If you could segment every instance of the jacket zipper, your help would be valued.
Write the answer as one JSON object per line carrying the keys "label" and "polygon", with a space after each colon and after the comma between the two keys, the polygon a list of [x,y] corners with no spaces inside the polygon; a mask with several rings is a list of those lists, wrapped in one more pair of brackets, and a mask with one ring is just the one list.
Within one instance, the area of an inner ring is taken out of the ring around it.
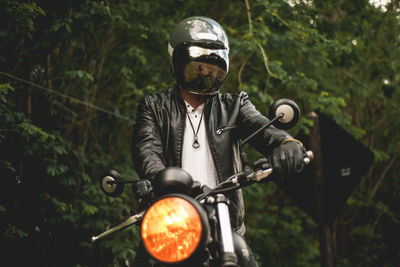
{"label": "jacket zipper", "polygon": [[216,130],[217,135],[219,135],[223,133],[225,131],[233,129],[237,127],[237,125],[233,124],[229,124]]}

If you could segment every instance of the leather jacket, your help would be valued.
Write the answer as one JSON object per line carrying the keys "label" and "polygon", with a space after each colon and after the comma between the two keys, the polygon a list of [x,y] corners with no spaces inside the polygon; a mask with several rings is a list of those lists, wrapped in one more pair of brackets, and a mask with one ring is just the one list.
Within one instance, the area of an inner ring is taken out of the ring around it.
{"label": "leather jacket", "polygon": [[[133,161],[139,177],[151,180],[153,176],[166,167],[172,166],[181,167],[182,150],[186,116],[186,108],[178,88],[174,87],[158,94],[144,97],[138,107],[135,127],[132,144]],[[240,151],[239,142],[267,123],[268,119],[257,111],[244,91],[238,94],[220,93],[209,97],[204,109],[204,118],[209,145],[220,183],[235,173],[241,171],[242,165],[240,158]],[[252,146],[264,155],[268,155],[272,148],[279,145],[282,141],[291,137],[288,133],[272,126],[257,134],[249,142]],[[229,195],[231,220],[233,228],[240,234],[244,234],[244,206],[241,190],[236,190]]]}

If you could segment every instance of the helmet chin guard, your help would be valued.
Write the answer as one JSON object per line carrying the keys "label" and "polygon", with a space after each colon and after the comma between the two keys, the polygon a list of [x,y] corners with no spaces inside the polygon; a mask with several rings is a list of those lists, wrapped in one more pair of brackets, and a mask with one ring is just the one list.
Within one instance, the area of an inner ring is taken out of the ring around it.
{"label": "helmet chin guard", "polygon": [[190,17],[178,24],[172,34],[168,46],[172,74],[180,87],[189,92],[200,95],[212,95],[217,94],[226,78],[229,68],[229,48],[227,36],[221,25],[211,19],[204,17]]}

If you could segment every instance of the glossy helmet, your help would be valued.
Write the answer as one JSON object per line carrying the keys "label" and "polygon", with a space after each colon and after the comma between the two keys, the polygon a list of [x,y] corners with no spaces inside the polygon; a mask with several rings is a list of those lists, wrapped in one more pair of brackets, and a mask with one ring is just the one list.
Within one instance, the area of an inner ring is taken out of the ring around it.
{"label": "glossy helmet", "polygon": [[197,16],[191,17],[184,20],[176,26],[170,38],[168,45],[168,50],[170,58],[171,71],[177,83],[185,90],[192,93],[200,95],[212,95],[217,93],[225,80],[229,69],[229,48],[227,35],[221,25],[215,21],[206,17]]}

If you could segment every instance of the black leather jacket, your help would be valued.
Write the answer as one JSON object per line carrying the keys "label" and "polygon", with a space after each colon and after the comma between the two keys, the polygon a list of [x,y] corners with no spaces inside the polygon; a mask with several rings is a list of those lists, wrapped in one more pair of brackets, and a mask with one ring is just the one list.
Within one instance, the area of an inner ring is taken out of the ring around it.
{"label": "black leather jacket", "polygon": [[[181,159],[186,116],[186,108],[178,88],[174,87],[156,95],[147,96],[142,99],[138,108],[132,145],[133,159],[135,167],[140,177],[150,179],[161,170],[168,166],[174,166],[181,167]],[[236,95],[226,93],[213,95],[206,104],[204,111],[204,118],[209,144],[220,183],[236,172],[241,170],[241,165],[239,146],[239,140],[244,139],[269,121],[257,111],[244,91]],[[284,140],[291,137],[287,132],[270,127],[255,136],[249,143],[264,155],[268,155],[271,149],[279,144]],[[231,204],[230,209],[231,218],[233,229],[244,235],[244,208],[241,190],[237,190],[229,196]]]}

